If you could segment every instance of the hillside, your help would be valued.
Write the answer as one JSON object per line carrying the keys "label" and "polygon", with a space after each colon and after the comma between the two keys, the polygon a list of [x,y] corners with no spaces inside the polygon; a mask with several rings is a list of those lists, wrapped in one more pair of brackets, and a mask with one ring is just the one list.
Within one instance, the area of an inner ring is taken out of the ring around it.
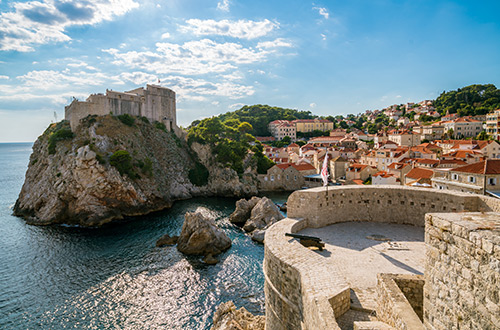
{"label": "hillside", "polygon": [[98,226],[110,221],[130,216],[140,215],[170,207],[175,200],[206,195],[229,196],[244,196],[257,194],[255,170],[247,169],[247,175],[239,176],[234,170],[217,165],[210,152],[197,145],[192,148],[172,133],[166,131],[164,126],[159,123],[151,124],[145,118],[125,117],[120,120],[116,116],[88,116],[73,134],[66,121],[51,125],[35,142],[24,184],[14,208],[14,214],[23,217],[30,223],[39,225],[57,223],[87,226]]}
{"label": "hillside", "polygon": [[249,133],[255,136],[269,136],[268,126],[269,122],[276,120],[314,119],[319,116],[314,115],[309,111],[301,111],[293,109],[290,109],[257,104],[259,105],[243,106],[241,109],[223,114],[218,116],[221,121],[225,121],[229,119],[237,119],[243,122],[248,122],[253,128]]}
{"label": "hillside", "polygon": [[466,116],[483,115],[500,108],[500,91],[494,84],[481,85],[477,84],[468,86],[451,91],[442,93],[434,102],[434,106],[438,112],[442,115],[446,114],[447,110],[450,113],[457,113],[461,116]]}

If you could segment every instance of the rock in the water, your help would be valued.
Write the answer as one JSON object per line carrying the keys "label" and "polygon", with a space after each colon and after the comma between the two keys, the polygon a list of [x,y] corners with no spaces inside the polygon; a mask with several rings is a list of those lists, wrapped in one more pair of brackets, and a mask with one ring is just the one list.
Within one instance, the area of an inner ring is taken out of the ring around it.
{"label": "rock in the water", "polygon": [[244,225],[243,224],[250,218],[252,210],[255,206],[261,199],[255,196],[249,200],[241,199],[236,202],[236,208],[234,212],[229,216],[229,220],[231,223]]}
{"label": "rock in the water", "polygon": [[177,248],[180,252],[190,255],[202,255],[206,256],[210,254],[214,256],[230,248],[231,244],[231,241],[224,232],[217,227],[213,219],[203,216],[202,211],[203,210],[197,209],[196,212],[187,212],[185,215],[185,219],[180,236],[178,241]]}
{"label": "rock in the water", "polygon": [[259,243],[264,243],[266,230],[255,229],[250,235],[252,239],[253,240]]}
{"label": "rock in the water", "polygon": [[157,248],[158,247],[161,247],[167,245],[176,245],[179,238],[179,236],[172,236],[172,237],[167,234],[166,234],[160,238],[156,243]]}
{"label": "rock in the water", "polygon": [[224,303],[220,304],[213,318],[213,325],[211,330],[265,330],[265,316],[254,316],[243,307],[238,310],[232,301]]}
{"label": "rock in the water", "polygon": [[246,222],[243,228],[245,231],[250,232],[254,231],[256,229],[263,229],[272,224],[284,218],[278,208],[271,200],[264,196],[255,206],[252,210],[250,219]]}
{"label": "rock in the water", "polygon": [[219,260],[216,258],[211,254],[208,255],[203,258],[203,262],[209,265],[213,265],[217,264]]}

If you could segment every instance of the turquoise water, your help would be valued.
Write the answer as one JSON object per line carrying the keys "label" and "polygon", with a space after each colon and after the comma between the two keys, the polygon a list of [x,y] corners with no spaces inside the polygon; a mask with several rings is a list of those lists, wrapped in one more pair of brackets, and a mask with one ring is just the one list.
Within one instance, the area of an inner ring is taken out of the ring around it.
{"label": "turquoise water", "polygon": [[[39,227],[27,225],[22,219],[12,216],[12,207],[21,188],[31,151],[31,144],[0,144],[0,329],[210,329],[212,316],[219,303],[231,300],[239,307],[243,306],[253,313],[262,314],[264,310],[263,277],[261,269],[264,247],[253,242],[239,229],[229,223],[227,217],[234,209],[236,199],[199,198],[178,202],[169,210],[96,229],[57,226]],[[220,256],[221,261],[216,266],[206,266],[196,258],[185,257],[174,248],[155,248],[155,241],[166,233],[173,235],[180,233],[185,211],[194,211],[199,207],[215,218],[217,223],[233,241],[232,248]],[[273,200],[280,203],[286,200],[287,195],[275,194]]]}

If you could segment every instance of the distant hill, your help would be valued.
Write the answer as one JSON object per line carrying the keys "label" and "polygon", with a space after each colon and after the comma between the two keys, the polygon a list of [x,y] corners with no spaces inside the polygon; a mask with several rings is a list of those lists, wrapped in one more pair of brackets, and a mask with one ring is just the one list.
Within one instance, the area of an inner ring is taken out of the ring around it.
{"label": "distant hill", "polygon": [[500,90],[496,88],[496,86],[492,84],[481,85],[475,84],[447,92],[443,92],[434,102],[434,106],[438,112],[442,115],[446,114],[447,110],[450,113],[457,113],[461,116],[483,115],[500,108]]}
{"label": "distant hill", "polygon": [[303,111],[278,107],[274,107],[267,105],[262,105],[258,104],[258,105],[243,106],[241,109],[223,114],[217,117],[222,121],[229,119],[238,119],[242,122],[247,122],[251,124],[253,128],[249,133],[255,136],[269,136],[270,134],[268,127],[269,122],[276,120],[314,119],[319,116],[314,115],[309,111]]}

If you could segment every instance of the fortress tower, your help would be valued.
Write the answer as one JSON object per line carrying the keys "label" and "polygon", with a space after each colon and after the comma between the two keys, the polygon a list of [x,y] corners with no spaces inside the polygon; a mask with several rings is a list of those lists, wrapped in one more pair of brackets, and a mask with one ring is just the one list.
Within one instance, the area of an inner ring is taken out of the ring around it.
{"label": "fortress tower", "polygon": [[176,105],[175,92],[167,88],[155,85],[147,85],[145,89],[142,87],[129,91],[123,92],[118,92],[110,90],[106,90],[106,94],[91,94],[86,101],[79,101],[75,99],[69,105],[65,107],[65,119],[69,121],[73,131],[78,127],[80,120],[89,115],[105,115],[110,114],[117,115],[128,114],[134,116],[143,116],[147,118],[152,122],[156,121],[164,123],[169,131],[176,131],[177,127],[176,122]]}

